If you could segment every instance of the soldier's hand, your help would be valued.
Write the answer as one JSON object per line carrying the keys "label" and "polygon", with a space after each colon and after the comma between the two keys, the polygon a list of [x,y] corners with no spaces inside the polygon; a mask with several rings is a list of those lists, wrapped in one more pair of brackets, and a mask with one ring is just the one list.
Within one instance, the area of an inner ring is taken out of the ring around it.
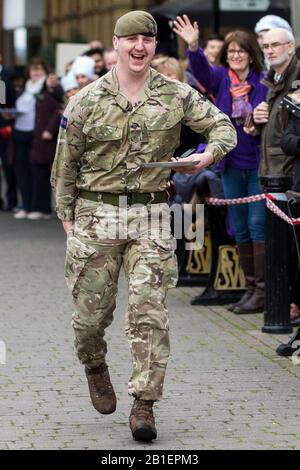
{"label": "soldier's hand", "polygon": [[264,124],[268,122],[269,116],[269,107],[267,103],[266,102],[262,102],[254,109],[253,114],[253,119],[256,124]]}
{"label": "soldier's hand", "polygon": [[[194,174],[213,164],[214,163],[214,159],[213,155],[209,152],[204,152],[200,154],[196,153],[191,155],[185,158],[179,159],[179,160],[180,161],[184,162],[185,161],[196,161],[200,162],[195,166],[191,167],[178,167],[174,168],[174,171],[182,173]],[[174,162],[178,162],[178,160],[178,159],[177,159],[173,157],[172,159]]]}
{"label": "soldier's hand", "polygon": [[67,220],[63,221],[62,222],[62,223],[64,230],[67,235],[70,233],[73,233],[74,229],[74,221],[70,221]]}
{"label": "soldier's hand", "polygon": [[183,17],[177,16],[174,24],[173,31],[185,41],[188,45],[191,51],[196,51],[199,46],[199,30],[197,22],[191,23],[187,15],[183,15]]}

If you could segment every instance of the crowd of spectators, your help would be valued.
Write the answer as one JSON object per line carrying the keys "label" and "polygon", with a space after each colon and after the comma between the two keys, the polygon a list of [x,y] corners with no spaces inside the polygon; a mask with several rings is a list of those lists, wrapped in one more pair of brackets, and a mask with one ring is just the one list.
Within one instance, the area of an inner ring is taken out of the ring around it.
{"label": "crowd of spectators", "polygon": [[[300,78],[300,67],[292,28],[284,19],[271,15],[264,16],[256,25],[255,32],[237,29],[227,34],[225,38],[219,35],[209,36],[202,48],[199,41],[199,27],[196,22],[192,24],[187,16],[183,15],[174,21],[174,32],[187,43],[186,57],[182,60],[162,54],[156,56],[152,65],[156,70],[172,79],[186,82],[215,103],[218,108],[229,116],[237,132],[238,140],[236,148],[218,165],[206,170],[218,197],[234,198],[256,195],[265,191],[265,179],[271,176],[282,177],[290,182],[290,189],[296,193],[300,192],[299,156],[300,152],[300,130],[299,119],[281,111],[281,101],[287,94],[300,107],[299,91],[293,86]],[[0,115],[0,154],[6,189],[5,197],[0,186],[0,205],[2,210],[11,211],[14,218],[33,220],[49,219],[52,214],[50,179],[51,166],[53,162],[59,125],[64,108],[69,99],[81,89],[109,72],[117,61],[117,52],[112,48],[105,49],[101,41],[90,42],[90,49],[66,66],[65,76],[57,78],[40,58],[32,58],[24,75],[12,75],[5,66],[1,66],[1,79],[6,83],[6,103]],[[264,309],[265,235],[265,219],[266,211],[264,200],[249,204],[229,206],[229,214],[246,280],[246,291],[240,301],[227,307],[236,314],[262,313]],[[188,202],[200,183],[199,175],[187,176],[174,174],[173,179],[177,194],[183,202]],[[196,142],[187,129],[182,129],[181,151],[194,146],[200,154],[205,148],[205,139],[200,137]],[[299,321],[300,315],[299,282],[291,290],[291,316],[294,321]]]}
{"label": "crowd of spectators", "polygon": [[111,48],[105,49],[100,41],[92,41],[89,49],[83,55],[78,57],[71,63],[66,64],[66,72],[64,76],[59,77],[49,70],[48,65],[39,57],[32,58],[26,68],[22,70],[18,66],[13,73],[1,64],[0,78],[5,83],[6,95],[6,104],[1,106],[0,121],[0,158],[2,172],[0,179],[0,209],[12,212],[14,219],[46,220],[52,217],[53,209],[50,182],[51,166],[54,158],[59,127],[64,108],[71,97],[85,86],[101,77],[111,69],[116,62],[117,58],[116,52]]}

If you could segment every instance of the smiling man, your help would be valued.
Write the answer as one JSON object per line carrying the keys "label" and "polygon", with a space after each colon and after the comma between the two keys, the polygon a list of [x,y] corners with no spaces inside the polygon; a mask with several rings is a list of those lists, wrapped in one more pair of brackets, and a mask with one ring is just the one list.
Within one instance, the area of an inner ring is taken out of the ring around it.
{"label": "smiling man", "polygon": [[[123,264],[129,287],[129,296],[126,320],[126,332],[131,346],[133,370],[129,383],[129,392],[135,399],[130,416],[130,426],[134,439],[150,442],[157,434],[153,413],[153,403],[161,398],[166,367],[169,355],[169,323],[165,300],[167,290],[177,284],[177,262],[174,254],[175,242],[168,223],[162,227],[151,219],[152,212],[167,213],[168,208],[166,191],[171,170],[163,168],[144,169],[141,165],[159,160],[170,162],[179,143],[181,122],[208,138],[207,151],[200,155],[195,154],[183,160],[197,160],[197,165],[191,168],[179,167],[180,171],[196,172],[222,158],[236,143],[236,134],[228,118],[200,94],[187,85],[167,78],[150,68],[156,46],[157,25],[152,16],[145,11],[133,11],[121,17],[116,24],[112,43],[119,56],[116,66],[104,76],[78,93],[70,102],[62,119],[56,156],[52,174],[52,185],[56,195],[57,212],[67,234],[66,278],[73,295],[75,310],[73,321],[77,354],[84,365],[92,402],[96,410],[103,414],[113,413],[116,408],[116,396],[111,383],[106,362],[107,345],[104,339],[105,329],[111,324],[116,303],[117,286],[120,269]],[[138,234],[133,237],[112,230],[120,222],[131,223],[137,221]],[[141,205],[137,220],[135,204]],[[125,198],[125,206],[121,203],[119,196]]]}

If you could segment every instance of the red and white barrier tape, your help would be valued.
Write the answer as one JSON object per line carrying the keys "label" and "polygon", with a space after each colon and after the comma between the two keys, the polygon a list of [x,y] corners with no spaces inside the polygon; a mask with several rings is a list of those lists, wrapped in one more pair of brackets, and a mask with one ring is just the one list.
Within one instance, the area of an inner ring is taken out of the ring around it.
{"label": "red and white barrier tape", "polygon": [[283,220],[291,225],[300,225],[300,218],[291,218],[286,214],[273,202],[274,200],[285,201],[287,200],[286,195],[282,193],[267,193],[265,194],[260,194],[246,197],[242,198],[224,199],[214,198],[206,198],[206,203],[210,205],[214,205],[218,206],[227,205],[240,204],[256,202],[265,199],[266,201],[266,207]]}
{"label": "red and white barrier tape", "polygon": [[242,198],[224,199],[209,197],[211,198],[206,198],[206,203],[210,205],[218,205],[216,206],[226,205],[241,204],[255,202],[260,200],[265,199],[266,194],[257,194],[259,195],[255,195]]}

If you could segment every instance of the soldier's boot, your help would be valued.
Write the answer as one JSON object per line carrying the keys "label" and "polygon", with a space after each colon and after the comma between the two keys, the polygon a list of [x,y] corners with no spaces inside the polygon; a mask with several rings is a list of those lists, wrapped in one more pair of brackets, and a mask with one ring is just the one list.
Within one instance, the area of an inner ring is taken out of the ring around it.
{"label": "soldier's boot", "polygon": [[264,309],[265,301],[265,283],[264,279],[265,269],[265,241],[259,241],[253,242],[254,264],[254,279],[255,285],[253,295],[244,303],[240,306],[234,309],[234,313],[238,314],[242,314],[263,313]]}
{"label": "soldier's boot", "polygon": [[113,413],[116,409],[116,404],[117,402],[115,393],[112,385],[110,379],[108,368],[106,364],[104,364],[96,368],[90,369],[85,366],[85,371],[88,382],[89,390],[92,403],[94,407],[99,413],[104,414],[109,414]]}
{"label": "soldier's boot", "polygon": [[253,246],[251,242],[246,244],[241,244],[237,246],[240,260],[240,263],[244,273],[245,277],[245,283],[246,291],[238,302],[232,303],[226,309],[233,312],[236,308],[240,307],[250,299],[253,294],[255,285],[254,282],[254,263]]}
{"label": "soldier's boot", "polygon": [[149,442],[157,437],[157,431],[155,425],[155,421],[153,413],[153,401],[145,400],[141,400],[136,398],[132,407],[130,416],[129,423],[133,438],[139,441]]}

